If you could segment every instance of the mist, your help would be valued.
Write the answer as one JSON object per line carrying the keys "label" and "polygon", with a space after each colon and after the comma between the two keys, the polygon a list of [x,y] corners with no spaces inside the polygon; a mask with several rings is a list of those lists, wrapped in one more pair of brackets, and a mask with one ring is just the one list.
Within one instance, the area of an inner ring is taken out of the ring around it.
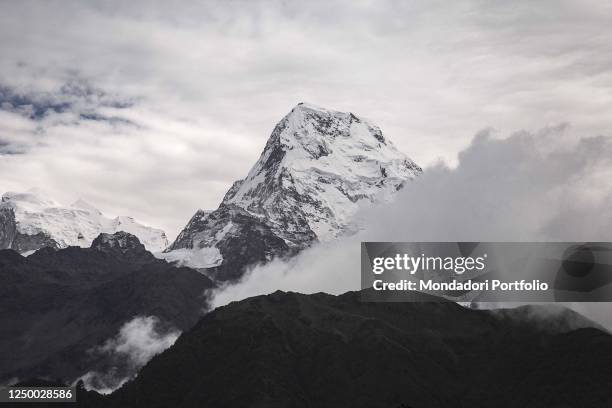
{"label": "mist", "polygon": [[104,367],[98,370],[88,372],[80,378],[87,389],[92,389],[104,394],[108,394],[118,388],[135,375],[151,358],[165,350],[173,344],[181,333],[173,328],[164,326],[156,316],[137,316],[123,325],[116,336],[108,340],[101,346],[91,350],[91,354],[97,357],[103,357]]}

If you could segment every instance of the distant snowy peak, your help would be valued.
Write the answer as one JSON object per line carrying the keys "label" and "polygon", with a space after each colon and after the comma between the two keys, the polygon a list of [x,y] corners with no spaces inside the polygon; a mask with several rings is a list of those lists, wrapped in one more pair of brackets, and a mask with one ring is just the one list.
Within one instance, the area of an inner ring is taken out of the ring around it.
{"label": "distant snowy peak", "polygon": [[162,251],[168,244],[165,233],[161,230],[149,227],[136,222],[132,217],[117,217],[113,219],[107,218],[98,209],[82,200],[77,201],[69,206],[64,206],[44,196],[39,192],[31,191],[24,193],[7,192],[3,195],[0,204],[0,248],[11,248],[23,253],[35,250],[47,246],[55,248],[63,248],[69,246],[89,247],[94,239],[101,233],[114,233],[120,231],[124,231],[137,236],[149,251]]}
{"label": "distant snowy peak", "polygon": [[18,203],[23,210],[30,211],[37,211],[43,208],[50,207],[56,207],[60,204],[51,199],[44,197],[38,190],[33,189],[27,192],[7,192],[2,195],[1,202],[9,205],[12,203]]}
{"label": "distant snowy peak", "polygon": [[[361,206],[387,200],[409,180],[421,173],[421,168],[397,149],[382,133],[379,127],[352,113],[338,112],[302,103],[292,109],[275,127],[260,157],[244,179],[235,182],[226,194],[218,209],[211,213],[196,213],[169,249],[166,258],[178,259],[188,252],[204,250],[210,255],[216,247],[220,252],[220,256],[214,256],[215,264],[190,264],[195,267],[222,267],[231,262],[236,269],[236,254],[229,248],[240,248],[238,241],[243,241],[242,247],[253,244],[237,236],[238,231],[250,231],[267,244],[250,249],[258,254],[242,250],[239,256],[245,262],[263,262],[279,254],[298,251],[317,241],[331,240],[352,230],[353,217]],[[194,259],[212,259],[191,254],[185,258],[187,264]]]}

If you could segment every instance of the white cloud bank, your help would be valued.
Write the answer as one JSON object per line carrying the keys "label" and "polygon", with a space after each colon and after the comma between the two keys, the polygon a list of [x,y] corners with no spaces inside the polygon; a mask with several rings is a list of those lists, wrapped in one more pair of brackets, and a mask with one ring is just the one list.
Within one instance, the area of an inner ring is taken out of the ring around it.
{"label": "white cloud bank", "polygon": [[[316,245],[287,262],[278,260],[264,266],[257,266],[238,284],[218,292],[214,300],[216,306],[247,297],[279,290],[290,290],[306,293],[322,291],[335,294],[360,287],[360,241],[612,241],[612,137],[574,137],[565,125],[543,129],[537,133],[519,132],[505,138],[497,138],[489,131],[480,132],[468,147],[459,154],[459,163],[454,169],[442,163],[427,168],[422,176],[404,188],[393,203],[365,211],[361,214],[365,227],[359,234],[334,243]],[[580,304],[578,311],[612,329],[612,319],[609,315],[610,305]]]}

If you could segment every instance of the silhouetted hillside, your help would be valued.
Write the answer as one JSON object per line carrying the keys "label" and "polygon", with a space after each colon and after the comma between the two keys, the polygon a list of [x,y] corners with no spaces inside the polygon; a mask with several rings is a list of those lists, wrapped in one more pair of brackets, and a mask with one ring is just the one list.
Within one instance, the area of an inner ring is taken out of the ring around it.
{"label": "silhouetted hillside", "polygon": [[109,363],[104,357],[90,351],[116,335],[124,324],[137,316],[154,316],[159,319],[160,328],[185,330],[193,326],[201,315],[206,303],[204,292],[213,285],[208,278],[189,268],[176,268],[152,256],[134,236],[121,232],[113,235],[103,234],[88,248],[71,247],[60,250],[45,248],[26,258],[11,250],[0,250],[0,319],[2,326],[0,333],[0,379],[4,382],[11,378],[58,378],[68,382],[87,372]]}
{"label": "silhouetted hillside", "polygon": [[518,311],[514,320],[511,312],[499,313],[466,309],[452,303],[362,303],[358,293],[348,293],[337,297],[323,294],[306,295],[277,292],[271,295],[252,298],[217,309],[203,317],[194,328],[182,335],[174,346],[152,360],[139,374],[137,378],[103,401],[104,406],[123,407],[318,407],[374,407],[395,408],[403,404],[414,408],[453,407],[612,407],[612,336],[597,329],[585,328],[567,332],[563,324],[553,325],[523,320],[524,309]]}

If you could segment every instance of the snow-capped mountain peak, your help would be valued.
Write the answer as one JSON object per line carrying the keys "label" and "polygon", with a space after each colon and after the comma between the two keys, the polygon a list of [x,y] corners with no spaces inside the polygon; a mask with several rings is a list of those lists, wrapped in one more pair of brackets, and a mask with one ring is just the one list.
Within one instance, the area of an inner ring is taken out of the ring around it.
{"label": "snow-capped mountain peak", "polygon": [[[203,258],[194,254],[184,257],[187,264],[196,267],[217,267],[232,263],[233,269],[243,267],[246,262],[263,262],[280,253],[300,250],[313,242],[333,239],[351,230],[351,220],[361,205],[387,200],[407,181],[421,173],[421,168],[397,149],[382,133],[379,127],[367,120],[349,112],[339,112],[300,102],[275,127],[262,153],[245,178],[234,183],[228,191],[218,209],[205,216],[195,215],[170,248],[166,258],[176,259],[178,249],[183,257],[186,252],[220,250],[222,261],[216,256],[214,265],[194,264],[191,260]],[[237,257],[228,249],[239,248],[237,232],[249,230],[252,239],[267,240],[268,246],[263,245],[257,248],[258,254],[243,258],[237,266],[234,259],[228,260],[228,256]]]}
{"label": "snow-capped mountain peak", "polygon": [[106,217],[96,208],[83,200],[79,200],[69,206],[65,206],[45,196],[40,192],[31,190],[25,193],[9,192],[3,194],[0,206],[0,248],[11,248],[23,253],[32,251],[44,247],[63,248],[69,246],[89,247],[94,239],[101,233],[114,233],[118,231],[126,231],[138,237],[149,251],[162,251],[168,244],[165,233],[161,230],[149,227],[136,222],[132,217],[119,217],[112,219]]}
{"label": "snow-capped mountain peak", "polygon": [[[304,229],[305,225],[295,225],[291,219],[300,223],[302,218],[319,240],[332,239],[343,233],[352,216],[362,203],[388,199],[407,180],[414,178],[421,170],[417,165],[397,149],[383,135],[379,127],[351,113],[339,112],[303,103],[298,105],[277,124],[260,158],[245,179],[235,184],[225,197],[223,203],[236,205],[256,215],[271,220],[277,231],[290,245],[302,246],[302,242],[291,237],[292,231]],[[304,217],[293,217],[292,214],[300,214]],[[284,206],[277,205],[282,201]]]}

